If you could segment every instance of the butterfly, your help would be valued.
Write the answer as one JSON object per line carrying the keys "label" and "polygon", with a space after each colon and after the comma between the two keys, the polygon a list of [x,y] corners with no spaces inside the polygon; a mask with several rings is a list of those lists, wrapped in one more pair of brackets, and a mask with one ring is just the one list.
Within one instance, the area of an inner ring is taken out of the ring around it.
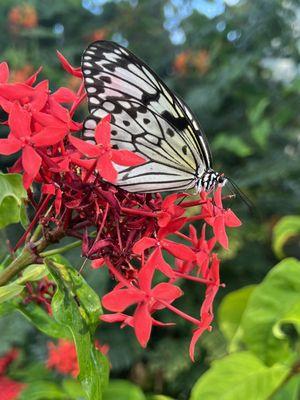
{"label": "butterfly", "polygon": [[90,115],[85,120],[83,130],[83,137],[87,140],[93,142],[95,128],[101,119],[111,113],[111,142],[113,148],[129,150],[141,156],[147,161],[143,164],[138,166],[116,166],[118,173],[117,185],[128,191],[146,193],[168,191],[183,191],[193,188],[199,193],[202,189],[208,191],[212,190],[219,184],[224,185],[227,179],[224,175],[213,170],[211,152],[206,138],[194,114],[190,109],[178,96],[174,94],[149,66],[127,49],[116,43],[109,41],[96,41],[89,45],[83,54],[81,64],[88,101]]}

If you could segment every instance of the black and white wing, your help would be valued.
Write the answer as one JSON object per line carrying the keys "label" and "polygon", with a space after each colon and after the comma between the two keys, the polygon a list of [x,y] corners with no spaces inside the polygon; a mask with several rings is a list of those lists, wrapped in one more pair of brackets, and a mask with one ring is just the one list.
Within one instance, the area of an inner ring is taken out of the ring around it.
{"label": "black and white wing", "polygon": [[111,114],[112,142],[114,148],[131,150],[148,160],[145,164],[134,167],[118,167],[118,180],[116,184],[129,191],[136,192],[151,192],[188,189],[195,186],[196,177],[211,167],[211,154],[206,139],[190,109],[176,96],[146,64],[126,49],[116,43],[107,41],[98,41],[91,44],[85,51],[82,57],[82,67],[90,114],[85,121],[83,135],[88,140],[93,140],[95,127],[99,120],[109,113]]}

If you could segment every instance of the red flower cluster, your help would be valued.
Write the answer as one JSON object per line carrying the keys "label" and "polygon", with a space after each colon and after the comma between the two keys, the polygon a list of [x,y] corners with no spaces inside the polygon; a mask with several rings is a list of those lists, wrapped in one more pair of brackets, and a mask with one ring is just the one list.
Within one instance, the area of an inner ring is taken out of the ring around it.
{"label": "red flower cluster", "polygon": [[[138,340],[143,347],[147,345],[153,325],[162,326],[171,324],[158,321],[153,314],[162,309],[167,309],[190,322],[195,327],[190,348],[190,355],[193,360],[195,343],[204,330],[210,330],[213,317],[212,303],[220,285],[219,274],[219,260],[214,250],[217,242],[225,248],[229,247],[225,227],[240,226],[240,221],[231,210],[222,208],[221,188],[217,189],[213,197],[203,191],[196,200],[188,200],[188,194],[173,194],[163,199],[160,194],[141,194],[129,193],[113,185],[117,177],[114,164],[137,166],[146,160],[128,151],[111,149],[110,140],[110,116],[105,117],[96,128],[95,135],[96,144],[90,144],[73,135],[81,129],[82,124],[72,120],[75,110],[85,97],[82,83],[77,94],[66,88],[61,88],[51,95],[48,80],[35,84],[37,73],[23,83],[8,83],[8,67],[4,62],[0,66],[0,105],[8,114],[7,124],[10,129],[9,138],[0,140],[0,154],[11,154],[21,151],[21,155],[13,167],[12,171],[23,171],[24,185],[27,190],[31,204],[35,211],[35,216],[24,236],[25,238],[38,222],[43,224],[45,236],[54,224],[61,228],[65,234],[81,239],[83,256],[93,260],[92,267],[98,268],[105,264],[116,281],[115,289],[103,296],[103,306],[113,313],[102,316],[103,321],[116,322],[133,327]],[[172,305],[183,293],[179,286],[181,279],[186,279],[202,285],[205,298],[201,307],[199,318],[192,317]],[[82,78],[81,71],[71,66],[63,56],[58,54],[65,69],[74,76]],[[204,222],[199,239],[195,228],[191,223],[198,221]],[[31,187],[33,183],[41,185],[42,196],[33,193]],[[165,281],[155,285],[151,282],[157,273]],[[210,240],[206,236],[206,224],[212,227]],[[194,207],[194,217],[186,211]],[[164,257],[168,253],[168,263]],[[189,235],[185,234],[188,227]]]}
{"label": "red flower cluster", "polygon": [[18,382],[11,379],[5,375],[10,364],[17,358],[19,353],[17,349],[13,349],[4,355],[5,356],[0,357],[0,396],[1,400],[17,400],[19,397],[22,391],[25,387],[25,383]]}
{"label": "red flower cluster", "polygon": [[[48,369],[54,369],[58,372],[64,375],[70,375],[76,378],[79,373],[79,367],[77,359],[76,349],[74,343],[70,341],[66,340],[60,339],[56,345],[52,342],[48,342],[48,359],[46,364]],[[109,349],[107,345],[100,346],[96,341],[95,346],[98,350],[106,355]]]}

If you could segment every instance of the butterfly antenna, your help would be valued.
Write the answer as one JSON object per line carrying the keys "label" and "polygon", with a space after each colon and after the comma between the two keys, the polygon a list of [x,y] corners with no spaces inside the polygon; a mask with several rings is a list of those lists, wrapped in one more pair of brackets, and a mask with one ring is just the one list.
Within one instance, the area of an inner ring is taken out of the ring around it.
{"label": "butterfly antenna", "polygon": [[226,177],[226,178],[230,184],[235,194],[245,203],[249,210],[251,214],[254,214],[254,212],[256,209],[255,205],[254,204],[245,193],[242,192],[234,181],[230,178]]}
{"label": "butterfly antenna", "polygon": [[85,266],[88,259],[86,256],[85,259],[82,264],[79,270],[79,274],[81,274]]}

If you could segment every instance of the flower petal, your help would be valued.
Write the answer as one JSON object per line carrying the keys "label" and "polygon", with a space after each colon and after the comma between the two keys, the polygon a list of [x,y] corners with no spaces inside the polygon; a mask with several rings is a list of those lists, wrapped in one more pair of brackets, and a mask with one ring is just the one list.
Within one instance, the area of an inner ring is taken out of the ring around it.
{"label": "flower petal", "polygon": [[98,157],[101,153],[100,149],[95,145],[87,142],[83,140],[77,138],[73,136],[69,135],[69,140],[73,146],[77,148],[81,153],[86,155],[90,157]]}
{"label": "flower petal", "polygon": [[8,81],[9,75],[9,68],[7,63],[6,62],[2,62],[0,65],[0,83],[6,83]]}
{"label": "flower petal", "polygon": [[73,102],[77,100],[77,97],[75,93],[71,90],[65,87],[61,87],[51,95],[52,98],[59,103],[69,103]]}
{"label": "flower petal", "polygon": [[242,224],[238,217],[235,215],[231,209],[227,209],[225,213],[225,220],[226,226],[231,227],[237,227],[241,225]]}
{"label": "flower petal", "polygon": [[139,342],[143,348],[145,348],[149,340],[151,334],[152,326],[152,319],[148,309],[148,304],[144,303],[138,306],[135,312],[133,317],[134,323],[134,328],[136,336]]}
{"label": "flower petal", "polygon": [[178,258],[182,260],[191,261],[195,260],[195,254],[190,248],[185,245],[177,243],[174,242],[166,239],[163,239],[162,244],[163,248],[169,252],[169,253]]}
{"label": "flower petal", "polygon": [[99,122],[95,130],[95,139],[97,143],[97,144],[101,144],[105,147],[106,147],[110,148],[111,144],[110,139],[111,141],[111,131],[110,122],[111,118],[110,114],[108,114]]}
{"label": "flower petal", "polygon": [[176,299],[183,295],[183,291],[178,287],[169,283],[164,282],[157,285],[152,289],[151,293],[152,295],[157,301],[162,300],[167,301],[165,302],[171,303]]}
{"label": "flower petal", "polygon": [[228,249],[228,239],[225,228],[225,222],[224,220],[225,216],[224,214],[216,217],[213,224],[213,229],[215,236],[220,244],[226,249]]}
{"label": "flower petal", "polygon": [[79,67],[78,68],[74,68],[62,54],[58,51],[57,50],[57,55],[63,67],[66,71],[72,75],[77,77],[82,78],[82,73]]}
{"label": "flower petal", "polygon": [[141,254],[147,249],[156,245],[157,244],[157,240],[153,238],[145,237],[142,238],[134,244],[133,248],[133,252],[137,254]]}
{"label": "flower petal", "polygon": [[116,182],[118,174],[113,165],[111,161],[109,152],[105,152],[102,156],[98,158],[97,167],[98,171],[103,178],[104,179],[109,182],[114,183]]}
{"label": "flower petal", "polygon": [[15,153],[21,149],[21,142],[14,137],[14,135],[8,135],[10,136],[6,139],[0,139],[0,154],[7,155],[9,155]]}
{"label": "flower petal", "polygon": [[194,330],[192,338],[190,343],[189,352],[191,360],[194,362],[195,360],[194,361],[195,346],[200,337],[205,330],[209,330],[210,331],[212,329],[210,325],[212,321],[213,317],[211,315],[207,314],[206,314],[204,318],[199,324],[199,328],[195,330]]}
{"label": "flower petal", "polygon": [[48,126],[44,128],[38,133],[36,135],[32,136],[31,141],[38,147],[48,146],[53,145],[59,142],[63,139],[67,132],[68,131],[66,126],[65,126],[59,125],[61,126]]}
{"label": "flower petal", "polygon": [[134,166],[143,164],[147,161],[145,159],[130,151],[126,150],[115,150],[111,149],[112,157],[112,161],[119,165],[130,166]]}
{"label": "flower petal", "polygon": [[25,171],[27,175],[23,180],[25,189],[29,188],[32,182],[38,173],[42,162],[41,158],[31,146],[27,146],[23,149],[22,158],[22,163],[24,170]]}
{"label": "flower petal", "polygon": [[124,289],[114,290],[107,294],[103,296],[102,301],[103,306],[110,311],[121,312],[131,305],[136,303],[142,301],[145,296],[145,294],[137,289],[133,288],[128,289]]}
{"label": "flower petal", "polygon": [[8,123],[12,133],[18,138],[27,137],[31,135],[31,131],[30,127],[31,123],[31,115],[25,110],[17,103],[14,103],[11,109],[11,112],[9,116]]}

